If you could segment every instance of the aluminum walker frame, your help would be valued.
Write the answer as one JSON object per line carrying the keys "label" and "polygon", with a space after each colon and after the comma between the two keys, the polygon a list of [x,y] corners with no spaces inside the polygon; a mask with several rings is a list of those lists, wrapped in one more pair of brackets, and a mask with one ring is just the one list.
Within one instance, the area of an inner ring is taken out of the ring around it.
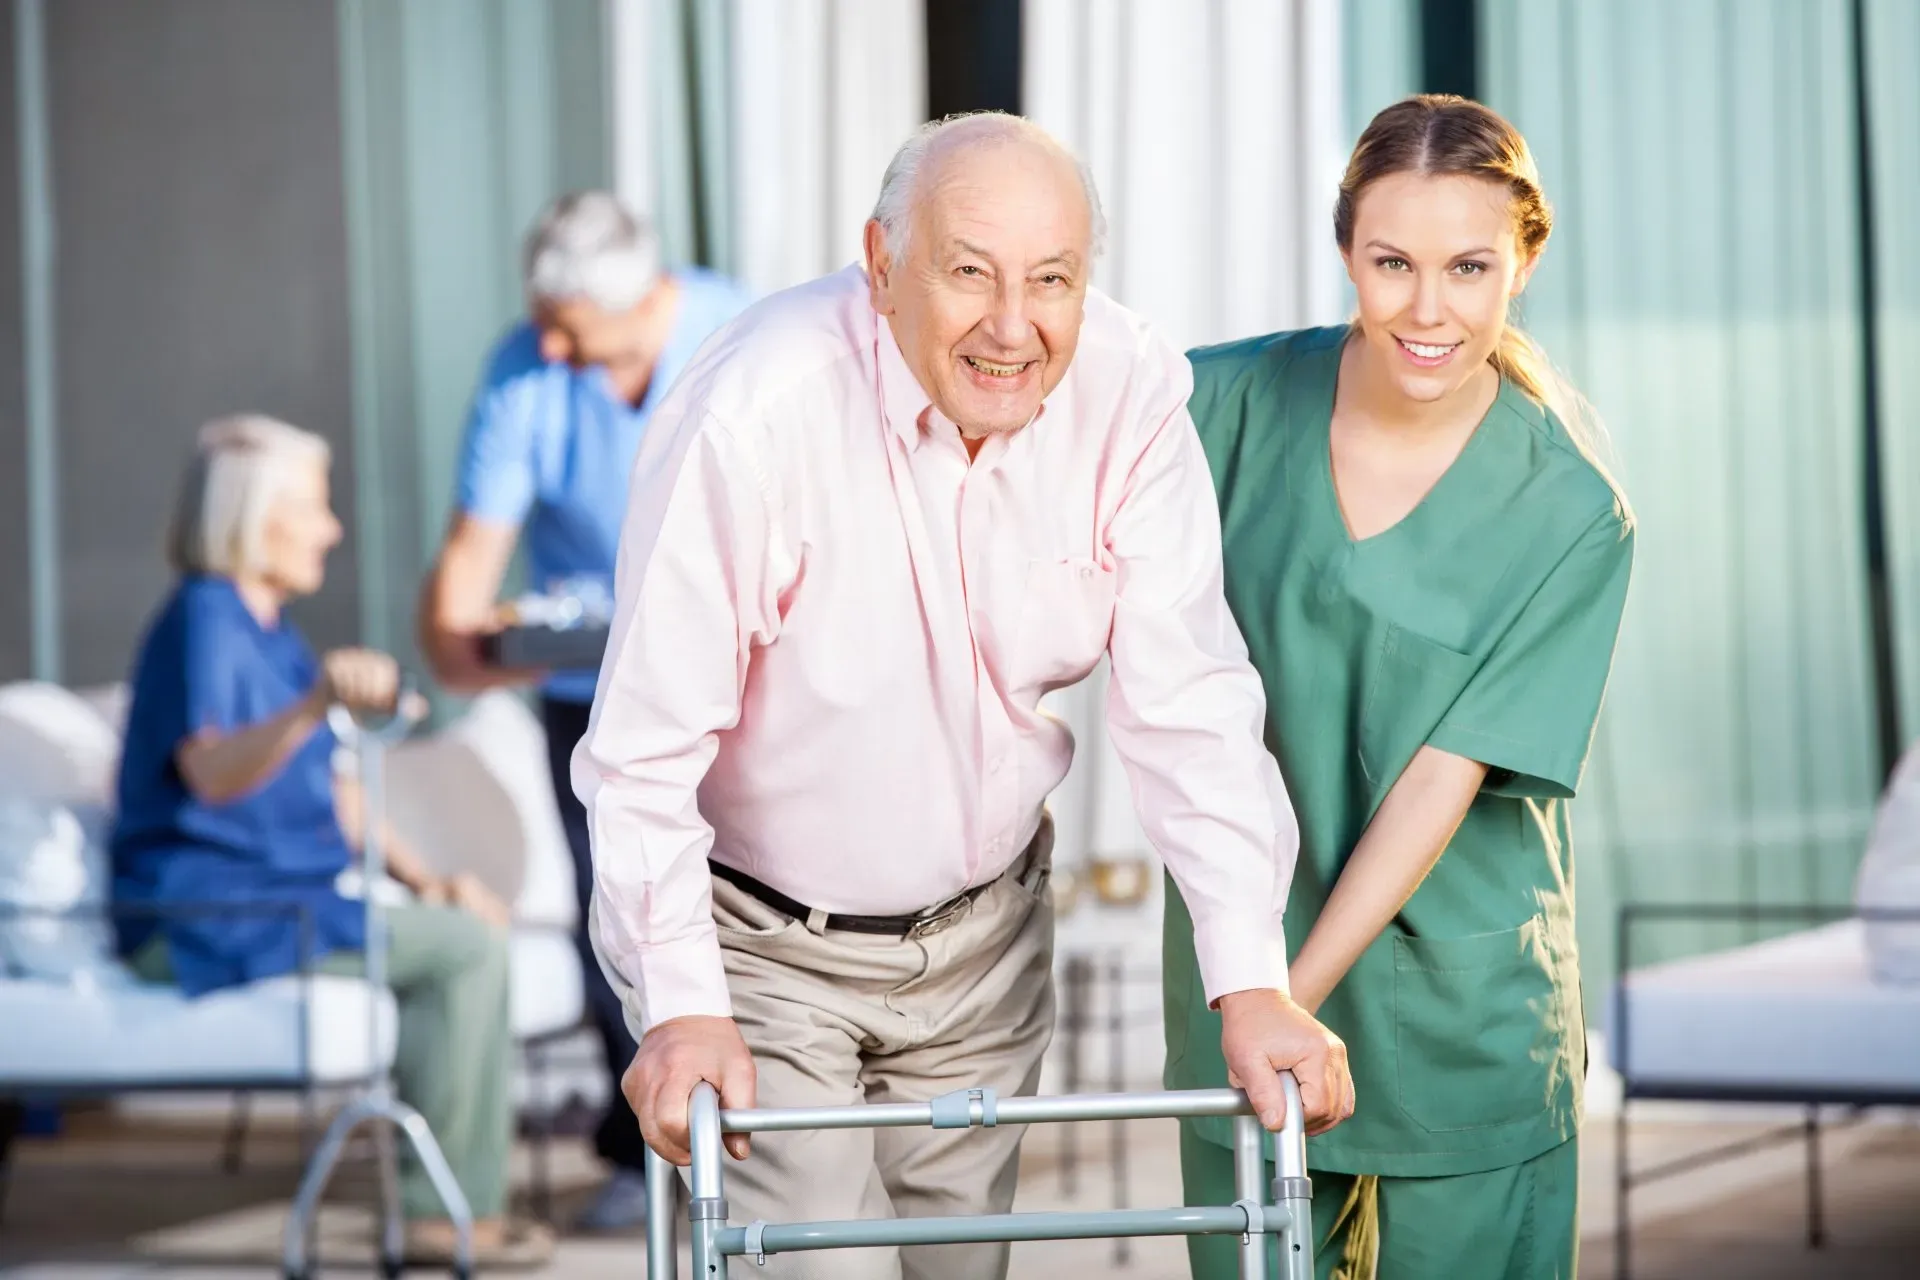
{"label": "aluminum walker frame", "polygon": [[[472,1270],[472,1214],[467,1200],[423,1116],[394,1095],[390,1066],[377,1071],[367,1089],[340,1110],[316,1147],[300,1183],[286,1227],[283,1252],[284,1280],[312,1280],[318,1207],[326,1185],[352,1133],[363,1124],[372,1123],[382,1191],[380,1269],[386,1280],[395,1280],[404,1270],[404,1231],[399,1201],[394,1131],[404,1134],[456,1229],[456,1245],[452,1271],[457,1280],[468,1280]],[[358,719],[342,705],[329,708],[328,722],[339,742],[357,754],[362,793],[362,863],[366,925],[365,978],[373,998],[369,999],[369,1046],[378,1051],[384,1038],[378,994],[386,985],[387,936],[379,889],[385,870],[382,825],[385,817],[383,768],[386,749],[403,738],[420,717],[420,698],[409,683],[403,683],[394,714],[379,722]]]}
{"label": "aluminum walker frame", "polygon": [[[1283,1280],[1313,1280],[1311,1186],[1307,1173],[1303,1114],[1296,1079],[1289,1073],[1280,1074],[1288,1108],[1284,1127],[1275,1137],[1277,1175],[1264,1198],[1265,1134],[1241,1090],[1227,1089],[999,1099],[991,1088],[953,1092],[926,1103],[895,1103],[814,1108],[722,1111],[712,1085],[699,1084],[690,1101],[689,1233],[696,1280],[726,1280],[730,1258],[838,1248],[1182,1235],[1238,1235],[1240,1280],[1267,1280],[1267,1239],[1277,1236]],[[954,1129],[1012,1124],[1208,1117],[1235,1117],[1235,1202],[1224,1206],[1082,1212],[1045,1212],[732,1226],[725,1197],[723,1135],[833,1129],[925,1126]],[[678,1171],[649,1148],[647,1250],[649,1280],[674,1280],[678,1253],[673,1221]]]}

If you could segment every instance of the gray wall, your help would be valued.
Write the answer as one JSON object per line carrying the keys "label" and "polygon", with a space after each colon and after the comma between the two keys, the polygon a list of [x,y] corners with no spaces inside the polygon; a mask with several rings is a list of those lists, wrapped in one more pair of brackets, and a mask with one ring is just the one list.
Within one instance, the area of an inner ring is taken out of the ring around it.
{"label": "gray wall", "polygon": [[[47,5],[47,64],[57,250],[56,325],[63,680],[74,685],[122,677],[138,632],[169,583],[158,545],[174,483],[196,426],[206,418],[242,409],[270,413],[327,436],[335,445],[334,502],[350,535],[331,560],[326,589],[294,614],[317,646],[346,642],[358,635],[346,244],[335,5],[308,0],[91,0]],[[0,662],[11,658],[16,619],[0,624]],[[0,558],[0,590],[10,588],[9,569]],[[7,198],[0,218],[12,219],[16,200]],[[0,359],[17,361],[17,340]],[[9,366],[0,362],[0,397]]]}
{"label": "gray wall", "polygon": [[25,677],[30,673],[29,551],[26,502],[26,437],[23,370],[21,275],[16,100],[14,85],[15,51],[13,5],[0,10],[0,81],[6,88],[0,95],[0,681]]}

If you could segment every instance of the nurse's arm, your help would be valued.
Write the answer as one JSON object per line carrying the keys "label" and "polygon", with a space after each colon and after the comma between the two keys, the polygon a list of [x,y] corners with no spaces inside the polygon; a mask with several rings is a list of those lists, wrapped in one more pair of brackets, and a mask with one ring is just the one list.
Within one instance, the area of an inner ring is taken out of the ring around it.
{"label": "nurse's arm", "polygon": [[419,602],[419,645],[422,653],[441,686],[458,693],[475,693],[491,688],[524,684],[540,677],[539,671],[503,669],[489,665],[481,655],[481,638],[497,630],[496,601],[518,538],[518,525],[482,519],[456,509],[441,548],[422,585]]}
{"label": "nurse's arm", "polygon": [[1390,790],[1350,856],[1291,967],[1294,998],[1310,1011],[1315,1011],[1408,900],[1439,859],[1463,819],[1487,773],[1486,765],[1428,745],[1422,747]]}
{"label": "nurse's arm", "polygon": [[181,741],[174,753],[175,764],[186,787],[202,803],[217,805],[238,799],[270,780],[315,732],[325,718],[326,706],[317,694],[300,700],[267,720],[228,733],[206,728]]}

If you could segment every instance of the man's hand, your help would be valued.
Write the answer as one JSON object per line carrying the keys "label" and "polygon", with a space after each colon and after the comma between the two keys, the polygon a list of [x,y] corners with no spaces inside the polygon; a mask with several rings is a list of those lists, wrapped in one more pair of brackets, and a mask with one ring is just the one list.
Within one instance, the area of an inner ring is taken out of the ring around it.
{"label": "man's hand", "polygon": [[[639,1122],[644,1140],[661,1156],[677,1166],[690,1165],[689,1113],[691,1092],[702,1080],[716,1086],[723,1109],[746,1109],[755,1105],[756,1076],[752,1056],[731,1017],[685,1016],[661,1023],[648,1030],[622,1080],[622,1089]],[[728,1150],[737,1159],[745,1159],[750,1148],[747,1134],[733,1134],[724,1139]]]}
{"label": "man's hand", "polygon": [[1285,994],[1269,988],[1231,993],[1217,1001],[1223,1020],[1222,1048],[1230,1084],[1245,1090],[1264,1128],[1277,1132],[1285,1121],[1286,1100],[1277,1073],[1291,1069],[1299,1083],[1308,1135],[1325,1132],[1353,1114],[1354,1092],[1344,1043]]}

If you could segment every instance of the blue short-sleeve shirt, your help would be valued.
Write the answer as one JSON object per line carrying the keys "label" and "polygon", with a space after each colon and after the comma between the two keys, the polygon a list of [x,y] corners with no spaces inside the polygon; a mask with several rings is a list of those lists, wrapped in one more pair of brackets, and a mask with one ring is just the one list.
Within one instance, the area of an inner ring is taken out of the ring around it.
{"label": "blue short-sleeve shirt", "polygon": [[[458,466],[456,504],[467,515],[492,522],[524,526],[532,586],[543,590],[559,578],[600,579],[610,597],[630,470],[640,441],[656,405],[708,336],[742,310],[750,299],[738,286],[711,272],[689,268],[673,273],[680,292],[674,325],[641,405],[629,404],[612,390],[604,367],[545,362],[538,349],[538,332],[531,323],[520,323],[503,337],[492,353],[469,416]],[[553,673],[542,690],[549,697],[568,702],[591,702],[597,673],[586,670]]]}
{"label": "blue short-sleeve shirt", "polygon": [[[332,785],[333,733],[322,724],[264,784],[230,801],[214,804],[194,797],[179,772],[175,756],[182,741],[207,728],[227,734],[270,719],[307,694],[318,675],[316,658],[290,621],[264,627],[245,606],[230,580],[215,576],[187,575],[148,627],[135,663],[111,848],[116,902],[280,902],[305,904],[313,919],[312,955],[364,946],[363,907],[340,896],[333,884],[352,856],[338,820]],[[292,971],[299,966],[300,933],[293,915],[211,915],[119,921],[121,950],[131,953],[158,931],[166,938],[178,983],[191,995]]]}

